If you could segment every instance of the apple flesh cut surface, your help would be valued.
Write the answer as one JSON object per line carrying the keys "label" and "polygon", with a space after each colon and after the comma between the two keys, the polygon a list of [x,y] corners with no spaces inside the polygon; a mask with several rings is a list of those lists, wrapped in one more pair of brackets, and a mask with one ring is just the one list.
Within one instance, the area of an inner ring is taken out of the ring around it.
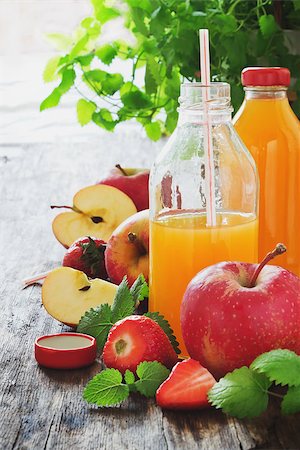
{"label": "apple flesh cut surface", "polygon": [[89,308],[94,308],[103,303],[112,304],[117,291],[117,286],[109,282],[99,279],[89,280],[83,272],[67,267],[60,267],[52,271],[45,280],[42,289],[42,302],[45,308],[50,315],[59,321],[67,325],[74,327],[78,325],[80,319]]}
{"label": "apple flesh cut surface", "polygon": [[122,168],[118,163],[110,172],[108,176],[104,179],[99,182],[99,184],[109,185],[117,188],[122,191],[130,197],[133,201],[138,211],[144,210],[149,208],[149,187],[148,189],[149,181],[149,169],[129,168]]}
{"label": "apple flesh cut surface", "polygon": [[223,262],[207,268],[198,273],[189,284],[183,298],[181,309],[181,325],[184,341],[189,354],[192,358],[197,360],[217,377],[221,377],[228,372],[245,365],[248,366],[259,354],[278,348],[290,349],[300,355],[300,278],[288,271],[280,267],[271,265],[263,267],[257,278],[252,285],[251,279],[258,266],[253,264],[234,262]]}
{"label": "apple flesh cut surface", "polygon": [[149,277],[149,210],[145,210],[137,213],[127,219],[114,231],[107,244],[105,255],[106,270],[111,281],[119,285],[126,274],[129,285],[132,285],[137,277],[142,273],[147,281]]}
{"label": "apple flesh cut surface", "polygon": [[[82,189],[76,193],[73,199],[73,207],[62,207],[73,210],[70,212],[65,212],[57,215],[53,221],[52,226],[55,238],[67,248],[75,241],[82,236],[93,236],[107,241],[115,228],[127,218],[137,211],[133,202],[128,196],[118,189],[110,186],[100,185],[93,185]],[[53,206],[50,208],[57,208],[57,206]]]}

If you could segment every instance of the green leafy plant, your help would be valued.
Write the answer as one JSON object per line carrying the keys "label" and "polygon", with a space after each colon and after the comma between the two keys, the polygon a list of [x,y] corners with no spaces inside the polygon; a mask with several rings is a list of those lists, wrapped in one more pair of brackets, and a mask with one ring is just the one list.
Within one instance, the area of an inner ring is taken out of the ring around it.
{"label": "green leafy plant", "polygon": [[127,369],[123,377],[121,372],[115,369],[105,369],[95,376],[86,386],[83,392],[83,398],[89,403],[95,404],[99,406],[114,406],[119,404],[126,400],[131,392],[138,392],[147,397],[154,397],[157,389],[165,379],[169,376],[170,372],[164,365],[156,361],[150,362],[144,361],[139,364],[136,371],[136,375],[132,372]]}
{"label": "green leafy plant", "polygon": [[[72,36],[53,34],[49,36],[62,54],[49,60],[44,72],[45,82],[59,80],[58,84],[47,98],[40,105],[41,110],[59,105],[62,96],[72,88],[78,91],[77,115],[80,125],[91,122],[112,132],[118,123],[134,118],[140,122],[151,139],[158,140],[163,133],[170,134],[176,126],[179,90],[182,80],[199,80],[199,53],[198,32],[199,28],[210,28],[212,74],[213,80],[230,82],[232,91],[232,100],[235,110],[241,104],[243,93],[240,83],[240,72],[246,66],[268,65],[288,67],[295,79],[300,67],[300,55],[291,55],[291,46],[284,32],[284,28],[295,29],[300,19],[300,0],[285,1],[255,0],[124,0],[116,6],[113,0],[91,0],[94,11],[90,17],[84,18]],[[103,26],[118,17],[123,17],[124,26],[133,34],[134,44],[119,40],[99,45]],[[130,61],[132,70],[128,80],[120,73],[113,73],[108,66],[117,59]],[[144,68],[144,86],[138,87],[135,79],[139,68]],[[300,90],[300,79],[292,86],[299,98]],[[300,113],[299,101],[292,106]]]}
{"label": "green leafy plant", "polygon": [[[235,417],[240,418],[248,417],[250,418],[258,416],[267,409],[269,396],[274,396],[281,399],[281,412],[284,414],[290,414],[300,412],[300,379],[299,375],[300,363],[300,357],[290,350],[282,349],[276,349],[261,355],[255,359],[249,368],[245,366],[232,372],[227,374],[216,383],[209,392],[208,397],[212,405]],[[277,393],[270,389],[273,382],[277,385],[287,386],[287,392],[283,395]]]}

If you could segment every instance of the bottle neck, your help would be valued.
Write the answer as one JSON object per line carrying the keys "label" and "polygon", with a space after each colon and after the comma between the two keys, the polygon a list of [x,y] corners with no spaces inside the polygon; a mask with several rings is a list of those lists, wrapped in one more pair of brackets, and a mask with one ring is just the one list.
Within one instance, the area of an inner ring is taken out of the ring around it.
{"label": "bottle neck", "polygon": [[287,87],[283,86],[267,86],[269,87],[263,86],[264,87],[258,86],[254,86],[252,87],[244,87],[245,95],[245,100],[253,100],[274,99],[286,99],[287,101]]}
{"label": "bottle neck", "polygon": [[[203,110],[196,110],[184,109],[180,108],[179,111],[178,126],[185,124],[196,124],[203,125],[207,123],[207,116],[205,115]],[[232,117],[231,112],[232,114],[231,108],[229,109],[220,110],[214,111],[209,111],[208,115],[210,122],[212,125],[230,122]]]}

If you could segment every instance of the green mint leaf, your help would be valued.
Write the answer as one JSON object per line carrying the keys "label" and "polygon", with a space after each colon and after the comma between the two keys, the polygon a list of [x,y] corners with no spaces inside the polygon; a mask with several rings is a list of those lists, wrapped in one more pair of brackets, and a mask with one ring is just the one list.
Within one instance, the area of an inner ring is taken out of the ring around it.
{"label": "green mint leaf", "polygon": [[56,106],[59,102],[62,95],[64,94],[73,86],[76,75],[74,70],[75,69],[71,68],[69,69],[65,69],[62,73],[62,79],[60,83],[45,100],[41,103],[40,107],[40,111]]}
{"label": "green mint leaf", "polygon": [[126,384],[131,385],[129,384],[134,384],[135,382],[135,377],[133,373],[132,371],[131,373],[131,371],[127,369],[125,372],[124,377],[124,381],[125,379]]}
{"label": "green mint leaf", "polygon": [[147,136],[152,140],[155,141],[159,140],[161,138],[162,132],[161,128],[160,123],[156,121],[157,122],[152,122],[145,125],[145,128]]}
{"label": "green mint leaf", "polygon": [[[121,91],[121,99],[125,107],[129,109],[130,110],[138,110],[152,106],[152,103],[148,95],[147,95],[130,83],[126,83],[126,85],[124,85],[124,91]],[[132,90],[127,90],[128,85],[132,85]]]}
{"label": "green mint leaf", "polygon": [[94,57],[94,54],[92,53],[90,53],[85,55],[79,56],[76,57],[75,60],[77,62],[83,67],[89,66],[92,61]]}
{"label": "green mint leaf", "polygon": [[102,88],[103,92],[109,95],[112,95],[119,90],[124,83],[124,80],[122,75],[117,73],[113,74],[108,73],[107,72],[105,77],[102,81]]}
{"label": "green mint leaf", "polygon": [[96,55],[104,64],[109,65],[110,65],[113,60],[117,55],[117,46],[115,45],[109,44],[105,44],[105,45],[97,49],[95,53]]}
{"label": "green mint leaf", "polygon": [[101,108],[99,112],[94,112],[92,116],[92,119],[95,124],[109,131],[113,131],[115,127],[118,122],[114,120],[110,111],[105,108]]}
{"label": "green mint leaf", "polygon": [[167,336],[176,354],[180,354],[181,352],[179,348],[179,344],[177,341],[172,328],[171,327],[169,323],[164,317],[165,316],[161,315],[157,312],[149,312],[144,314],[146,316],[152,319],[153,320],[160,326]]}
{"label": "green mint leaf", "polygon": [[77,327],[77,332],[78,332],[90,335],[96,338],[98,348],[101,349],[103,348],[107,338],[109,332],[114,323],[112,319],[112,313],[110,305],[106,304],[103,304],[95,308],[92,308],[84,314],[81,318]]}
{"label": "green mint leaf", "polygon": [[135,303],[132,295],[128,286],[127,277],[124,277],[121,283],[118,288],[111,310],[112,310],[112,319],[114,323],[124,318],[133,314],[135,307]]}
{"label": "green mint leaf", "polygon": [[84,51],[89,40],[89,35],[87,34],[85,34],[73,47],[69,54],[70,60],[71,60],[82,53]]}
{"label": "green mint leaf", "polygon": [[158,388],[162,383],[169,376],[170,372],[164,365],[156,361],[150,362],[143,362],[138,365],[136,372],[139,380],[134,383],[138,392],[147,397],[154,397],[156,392]]}
{"label": "green mint leaf", "polygon": [[268,389],[271,383],[264,374],[259,374],[244,366],[244,367],[235,370],[219,380],[208,393],[208,397],[211,404],[217,408],[222,408],[223,412],[227,413],[232,416],[239,418],[249,417],[250,418],[258,416],[264,411],[266,410],[268,403]]}
{"label": "green mint leaf", "polygon": [[88,403],[95,404],[99,406],[114,406],[119,404],[125,400],[129,395],[129,387],[125,384],[122,383],[122,374],[118,370],[114,369],[106,369],[96,375],[93,379],[89,381],[85,388],[83,392],[83,397]]}
{"label": "green mint leaf", "polygon": [[128,5],[132,7],[137,7],[143,9],[144,11],[151,12],[153,8],[150,0],[127,0]]}
{"label": "green mint leaf", "polygon": [[295,386],[300,386],[300,357],[292,351],[284,349],[276,349],[262,354],[253,361],[250,368],[260,373],[264,373],[270,380],[276,384]]}
{"label": "green mint leaf", "polygon": [[59,88],[55,88],[48,97],[46,97],[40,105],[40,111],[42,111],[46,109],[54,107],[58,105],[60,101],[61,95],[58,89]]}
{"label": "green mint leaf", "polygon": [[136,305],[141,301],[145,300],[144,299],[149,297],[149,288],[147,283],[143,274],[140,274],[133,284],[130,289],[131,294]]}
{"label": "green mint leaf", "polygon": [[115,18],[120,16],[120,12],[117,9],[108,7],[105,6],[104,1],[95,0],[91,0],[92,6],[93,4],[96,19],[102,24],[103,24]]}
{"label": "green mint leaf", "polygon": [[43,79],[46,83],[49,82],[53,81],[58,77],[57,70],[60,60],[61,59],[60,56],[57,56],[50,58],[46,65],[46,66],[43,72]]}
{"label": "green mint leaf", "polygon": [[298,387],[289,387],[287,394],[285,395],[281,404],[281,410],[283,414],[291,414],[295,413],[300,412],[300,386],[296,386]]}
{"label": "green mint leaf", "polygon": [[259,18],[259,26],[262,33],[265,38],[269,38],[275,33],[279,30],[279,28],[273,15],[264,15]]}
{"label": "green mint leaf", "polygon": [[77,103],[77,116],[79,123],[83,126],[90,122],[92,120],[92,116],[96,109],[96,105],[94,102],[88,101],[84,99],[79,99]]}

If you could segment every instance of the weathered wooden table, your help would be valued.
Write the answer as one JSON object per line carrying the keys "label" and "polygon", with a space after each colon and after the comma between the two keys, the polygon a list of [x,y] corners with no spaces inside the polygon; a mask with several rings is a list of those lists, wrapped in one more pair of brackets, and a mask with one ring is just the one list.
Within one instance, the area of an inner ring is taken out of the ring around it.
{"label": "weathered wooden table", "polygon": [[112,135],[99,133],[99,141],[77,144],[49,144],[13,145],[0,147],[0,267],[1,371],[0,449],[114,449],[246,449],[261,448],[300,449],[300,415],[280,418],[276,404],[271,404],[268,412],[258,419],[251,421],[238,421],[212,409],[192,413],[163,411],[152,401],[136,396],[118,408],[100,409],[88,406],[81,397],[83,387],[89,379],[99,371],[99,362],[86,369],[71,371],[46,370],[38,366],[34,358],[33,347],[35,338],[43,334],[59,332],[67,328],[49,317],[41,305],[41,290],[38,285],[22,290],[20,282],[23,277],[59,266],[64,250],[56,241],[51,232],[51,221],[54,214],[48,206],[52,203],[71,202],[73,194],[81,187],[91,184],[103,175],[116,161],[130,166],[149,165],[154,157],[158,147],[150,143],[135,133],[122,133]]}

